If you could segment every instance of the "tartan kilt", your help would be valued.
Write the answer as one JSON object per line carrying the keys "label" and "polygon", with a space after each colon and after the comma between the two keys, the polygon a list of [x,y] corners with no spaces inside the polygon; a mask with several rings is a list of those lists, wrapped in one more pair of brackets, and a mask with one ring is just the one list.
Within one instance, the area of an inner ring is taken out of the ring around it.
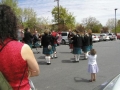
{"label": "tartan kilt", "polygon": [[81,48],[75,47],[73,49],[73,54],[81,54],[82,52],[81,53]]}
{"label": "tartan kilt", "polygon": [[53,53],[52,49],[50,50],[49,51],[48,47],[43,47],[43,54],[46,54],[44,55],[48,54],[49,55]]}
{"label": "tartan kilt", "polygon": [[90,50],[94,47],[92,45],[89,46]]}
{"label": "tartan kilt", "polygon": [[41,45],[40,41],[39,41],[35,43],[35,47],[40,47]]}
{"label": "tartan kilt", "polygon": [[84,52],[86,52],[90,51],[90,46],[84,46],[83,49]]}
{"label": "tartan kilt", "polygon": [[55,52],[56,50],[57,44],[54,44],[52,47],[52,51]]}
{"label": "tartan kilt", "polygon": [[33,43],[32,45],[32,43],[28,43],[28,44],[32,50]]}
{"label": "tartan kilt", "polygon": [[73,44],[68,45],[70,46],[70,49],[73,49]]}

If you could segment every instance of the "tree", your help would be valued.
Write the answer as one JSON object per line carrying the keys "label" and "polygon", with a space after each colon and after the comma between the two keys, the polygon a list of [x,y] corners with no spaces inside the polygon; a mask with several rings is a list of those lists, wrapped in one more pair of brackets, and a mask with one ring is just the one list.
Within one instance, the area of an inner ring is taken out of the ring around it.
{"label": "tree", "polygon": [[109,18],[106,24],[106,25],[110,31],[111,33],[113,29],[114,29],[115,25],[115,19],[113,18],[110,19]]}
{"label": "tree", "polygon": [[85,26],[86,29],[91,29],[93,33],[97,33],[101,31],[100,30],[102,26],[102,25],[98,20],[97,21],[95,17],[87,17],[89,18],[84,18],[82,21],[82,25]]}
{"label": "tree", "polygon": [[83,25],[79,24],[76,25],[76,30],[80,31],[78,32],[84,33],[85,31],[85,27]]}
{"label": "tree", "polygon": [[[67,27],[71,29],[73,29],[75,26],[75,17],[71,14],[73,13],[69,13],[67,9],[62,7],[61,5],[59,8],[59,19],[58,16],[58,7],[54,7],[52,11],[52,16],[54,17],[53,22],[54,22],[58,25],[59,24],[59,26],[62,26],[57,29],[61,30],[64,30],[65,28],[66,27]],[[59,20],[59,23],[58,22]]]}
{"label": "tree", "polygon": [[108,27],[104,26],[103,28],[102,26],[102,30],[101,33],[108,33]]}
{"label": "tree", "polygon": [[17,17],[18,16],[21,14],[21,8],[18,7],[18,1],[16,0],[1,0],[0,4],[5,4],[11,7],[15,13]]}

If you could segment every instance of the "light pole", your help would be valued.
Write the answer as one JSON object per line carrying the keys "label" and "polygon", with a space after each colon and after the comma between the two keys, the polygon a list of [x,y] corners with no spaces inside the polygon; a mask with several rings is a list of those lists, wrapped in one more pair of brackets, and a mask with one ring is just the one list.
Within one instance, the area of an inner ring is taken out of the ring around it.
{"label": "light pole", "polygon": [[115,10],[115,36],[116,34],[116,12],[117,8],[113,9]]}
{"label": "light pole", "polygon": [[59,29],[59,0],[55,0],[53,1],[57,1],[58,13],[58,31]]}

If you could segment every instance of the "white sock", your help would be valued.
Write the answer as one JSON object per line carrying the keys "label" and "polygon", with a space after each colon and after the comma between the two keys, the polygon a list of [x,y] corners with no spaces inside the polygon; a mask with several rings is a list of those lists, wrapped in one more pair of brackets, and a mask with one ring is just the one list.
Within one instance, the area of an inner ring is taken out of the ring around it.
{"label": "white sock", "polygon": [[75,56],[75,61],[78,61],[77,56],[77,54],[73,55]]}
{"label": "white sock", "polygon": [[87,53],[83,53],[85,54],[85,58],[87,58]]}
{"label": "white sock", "polygon": [[50,56],[46,56],[45,58],[47,63],[50,63]]}
{"label": "white sock", "polygon": [[78,56],[78,62],[80,59],[80,54],[76,55]]}
{"label": "white sock", "polygon": [[54,57],[57,57],[57,55],[55,51],[54,53]]}

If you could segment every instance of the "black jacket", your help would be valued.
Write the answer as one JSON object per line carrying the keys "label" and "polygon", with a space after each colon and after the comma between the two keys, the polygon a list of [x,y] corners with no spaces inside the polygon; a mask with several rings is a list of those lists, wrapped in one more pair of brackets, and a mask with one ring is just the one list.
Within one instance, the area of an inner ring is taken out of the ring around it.
{"label": "black jacket", "polygon": [[78,47],[78,48],[83,46],[83,37],[78,34],[76,35],[72,38],[73,42],[73,47]]}
{"label": "black jacket", "polygon": [[93,44],[92,39],[92,35],[88,36],[90,37],[90,45],[92,45]]}
{"label": "black jacket", "polygon": [[49,47],[47,46],[52,44],[51,40],[52,41],[51,35],[46,34],[42,36],[41,43],[43,47]]}
{"label": "black jacket", "polygon": [[32,39],[33,37],[31,33],[27,31],[27,32],[24,33],[24,37],[23,40],[26,44],[32,44]]}
{"label": "black jacket", "polygon": [[34,33],[33,38],[33,44],[35,44],[38,40],[39,42],[39,39]]}
{"label": "black jacket", "polygon": [[84,41],[83,46],[89,46],[90,44],[90,37],[86,35],[84,37]]}

